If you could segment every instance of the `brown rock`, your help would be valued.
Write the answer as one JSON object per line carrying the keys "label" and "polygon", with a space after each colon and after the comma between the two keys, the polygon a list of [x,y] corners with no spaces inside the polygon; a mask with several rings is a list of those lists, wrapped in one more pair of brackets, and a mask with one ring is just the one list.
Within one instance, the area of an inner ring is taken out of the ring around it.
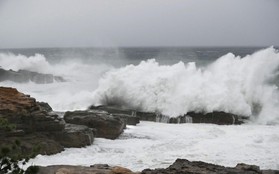
{"label": "brown rock", "polygon": [[36,101],[36,100],[28,95],[23,95],[25,94],[18,92],[15,88],[10,88],[0,87],[0,117],[7,119],[11,123],[16,125],[17,129],[21,129],[28,133],[32,132],[43,131],[60,131],[64,129],[64,125],[62,120],[56,115],[49,114],[44,110],[42,110],[40,106]]}
{"label": "brown rock", "polygon": [[226,167],[218,165],[207,163],[200,161],[195,161],[191,162],[185,159],[178,159],[171,165],[165,169],[146,169],[141,172],[133,172],[129,169],[117,166],[112,167],[106,164],[96,164],[89,167],[80,166],[62,165],[58,165],[43,167],[39,166],[39,174],[49,174],[53,173],[60,174],[217,174],[274,174],[278,174],[279,172],[278,170],[260,170],[259,166],[244,164],[239,164],[235,167]]}
{"label": "brown rock", "polygon": [[62,168],[58,169],[55,173],[56,174],[70,174],[71,170],[66,168]]}
{"label": "brown rock", "polygon": [[63,165],[58,165],[43,167],[41,167],[40,165],[38,174],[80,174],[137,174],[128,169],[121,167],[115,166],[117,167],[112,167],[107,165],[103,165],[99,164],[100,165],[94,165],[90,167],[79,166]]}
{"label": "brown rock", "polygon": [[112,174],[132,174],[134,173],[130,170],[129,169],[118,166],[114,166],[116,167],[112,167]]}
{"label": "brown rock", "polygon": [[[13,88],[0,87],[0,121],[3,120],[14,127],[11,130],[0,127],[0,148],[6,146],[11,146],[16,140],[20,141],[20,148],[16,149],[22,154],[27,156],[34,152],[33,150],[36,149],[36,154],[47,154],[47,155],[61,152],[66,147],[81,147],[92,144],[94,137],[92,130],[85,126],[73,125],[67,125],[65,129],[65,121],[57,115],[49,112],[34,99],[29,96],[19,92]],[[44,103],[44,106],[49,106],[48,104]],[[16,154],[16,151],[12,152]]]}

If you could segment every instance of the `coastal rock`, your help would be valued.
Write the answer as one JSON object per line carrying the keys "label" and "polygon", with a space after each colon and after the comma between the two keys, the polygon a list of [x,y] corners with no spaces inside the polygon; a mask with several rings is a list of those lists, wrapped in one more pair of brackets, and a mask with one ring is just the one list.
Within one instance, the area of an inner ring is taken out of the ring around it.
{"label": "coastal rock", "polygon": [[65,121],[57,115],[46,111],[50,109],[45,109],[45,106],[50,106],[46,104],[42,107],[34,98],[19,92],[13,88],[0,87],[0,121],[2,122],[0,125],[0,148],[2,147],[11,146],[16,141],[20,141],[20,149],[18,149],[23,155],[33,153],[34,149],[36,149],[36,154],[52,154],[61,152],[66,147],[82,147],[91,144],[94,136],[92,132],[89,128],[76,125],[65,125]]}
{"label": "coastal rock", "polygon": [[135,173],[130,170],[129,169],[117,166],[113,167],[109,166],[105,164],[96,164],[98,165],[93,165],[89,167],[78,166],[64,165],[56,165],[44,167],[41,166],[40,165],[38,174],[138,174],[140,173]]}
{"label": "coastal rock", "polygon": [[97,110],[106,111],[107,113],[114,114],[124,114],[132,116],[135,116],[136,112],[136,111],[128,109],[125,109],[118,106],[110,106],[106,105],[94,106],[93,105],[89,107],[89,110]]}
{"label": "coastal rock", "polygon": [[200,113],[190,112],[186,114],[186,116],[190,116],[192,118],[192,122],[195,123],[209,123],[221,125],[241,124],[244,123],[243,120],[246,117],[243,117],[233,114],[220,111],[213,111],[215,112],[207,113]]}
{"label": "coastal rock", "polygon": [[61,121],[56,115],[49,114],[45,111],[41,109],[41,108],[34,98],[19,92],[15,88],[10,88],[0,87],[0,103],[1,101],[0,110],[0,117],[7,119],[11,123],[15,124],[16,127],[25,131],[25,132],[46,131],[58,131],[64,129],[64,125]]}
{"label": "coastal rock", "polygon": [[150,121],[168,123],[178,124],[183,123],[207,123],[212,124],[225,125],[242,124],[246,118],[232,114],[223,112],[213,111],[215,112],[207,113],[200,113],[190,112],[182,116],[174,117],[170,117],[162,115],[157,113],[147,112],[137,112],[136,114],[140,119],[141,120],[146,121]]}
{"label": "coastal rock", "polygon": [[20,147],[12,150],[12,155],[15,154],[21,154],[24,156],[36,155],[38,154],[49,155],[59,153],[64,150],[64,148],[61,144],[54,140],[50,138],[46,135],[41,133],[33,133],[31,134],[26,134],[18,136],[17,135],[13,136],[8,136],[0,137],[0,148],[4,147],[8,147],[11,149],[15,142],[18,141],[20,142]]}
{"label": "coastal rock", "polygon": [[89,109],[92,112],[103,112],[108,113],[115,117],[117,117],[125,121],[127,125],[135,125],[139,123],[140,119],[140,118],[136,116],[136,111],[131,110],[127,109],[125,109],[115,106],[106,106],[102,105],[100,106],[90,106]]}
{"label": "coastal rock", "polygon": [[44,102],[37,102],[41,108],[41,109],[47,111],[45,112],[49,112],[53,111],[51,107],[48,103]]}
{"label": "coastal rock", "polygon": [[50,131],[60,131],[64,129],[64,125],[62,120],[58,118],[58,116],[54,114],[50,114],[44,110],[42,110],[40,106],[36,101],[36,100],[28,95],[23,95],[25,94],[18,92],[15,88],[10,88],[0,87],[0,100],[1,104],[0,107],[0,117],[8,120],[9,122],[15,124],[16,128],[22,130],[27,133],[31,132]]}
{"label": "coastal rock", "polygon": [[126,125],[124,121],[122,119],[118,118],[106,113],[99,113],[87,111],[75,111],[71,112],[66,112],[64,116],[65,122],[73,124],[84,125],[94,129],[96,129],[96,137],[106,138],[111,139],[116,139],[123,131]]}
{"label": "coastal rock", "polygon": [[67,148],[72,147],[81,147],[92,144],[94,140],[94,135],[92,130],[86,126],[80,125],[70,124],[66,124],[65,127],[65,129],[61,132],[56,133],[55,138],[53,138],[63,146]]}
{"label": "coastal rock", "polygon": [[26,70],[12,71],[14,70],[7,70],[0,68],[0,82],[3,81],[9,80],[12,81],[19,83],[26,83],[31,81],[35,83],[42,84],[44,84],[56,82],[62,82],[66,81],[61,77],[59,76],[55,76],[51,74],[44,74],[30,71]]}
{"label": "coastal rock", "polygon": [[[163,174],[161,173],[168,174],[217,174],[215,173],[224,174],[260,174],[265,173],[267,174],[265,170],[262,171],[258,166],[252,165],[243,164],[239,164],[235,167],[226,167],[218,165],[203,162],[199,161],[195,161],[191,162],[185,159],[177,159],[174,163],[167,168],[165,169],[156,169],[152,170],[150,169],[146,169],[142,171],[142,174]],[[269,170],[269,172],[279,172],[279,171],[275,171]],[[270,174],[274,174],[276,173],[272,173]]]}
{"label": "coastal rock", "polygon": [[56,174],[217,174],[215,173],[222,174],[278,174],[279,172],[278,170],[260,170],[259,166],[254,165],[250,165],[241,163],[236,165],[236,167],[226,167],[218,165],[207,163],[200,161],[194,161],[192,162],[185,159],[177,159],[173,164],[168,167],[164,169],[146,169],[141,172],[133,172],[129,169],[117,166],[112,167],[106,164],[96,164],[89,167],[80,166],[62,165],[55,165],[43,167],[39,166],[39,174],[47,174],[51,173]]}
{"label": "coastal rock", "polygon": [[117,117],[125,121],[127,125],[137,125],[140,121],[139,117],[137,117],[125,114],[112,114],[113,117]]}
{"label": "coastal rock", "polygon": [[[149,121],[158,122],[162,122],[160,119],[161,115],[157,113],[153,112],[143,112],[137,111],[136,114],[137,118],[138,116],[140,120],[143,121]],[[166,123],[168,123],[167,121]]]}
{"label": "coastal rock", "polygon": [[[89,109],[91,110],[95,110],[104,111],[110,114],[121,117],[127,121],[127,124],[132,124],[133,126],[135,122],[137,125],[137,118],[141,121],[150,121],[155,122],[172,123],[176,124],[183,123],[207,123],[214,124],[223,125],[242,124],[248,118],[246,117],[220,111],[214,111],[210,113],[203,113],[189,112],[186,114],[181,116],[175,117],[171,117],[155,112],[149,112],[137,111],[130,109],[124,109],[120,107],[116,106],[108,106],[102,105],[100,106],[90,106]],[[135,120],[130,120],[133,119]]]}

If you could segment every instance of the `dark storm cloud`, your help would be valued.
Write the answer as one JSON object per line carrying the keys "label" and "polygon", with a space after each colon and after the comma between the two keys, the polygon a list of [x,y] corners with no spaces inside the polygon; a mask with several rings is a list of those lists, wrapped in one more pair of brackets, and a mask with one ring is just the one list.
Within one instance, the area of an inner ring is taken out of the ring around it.
{"label": "dark storm cloud", "polygon": [[279,45],[279,1],[275,0],[0,0],[0,48],[9,47],[64,47],[87,46],[111,46],[115,47],[122,46],[260,46]]}

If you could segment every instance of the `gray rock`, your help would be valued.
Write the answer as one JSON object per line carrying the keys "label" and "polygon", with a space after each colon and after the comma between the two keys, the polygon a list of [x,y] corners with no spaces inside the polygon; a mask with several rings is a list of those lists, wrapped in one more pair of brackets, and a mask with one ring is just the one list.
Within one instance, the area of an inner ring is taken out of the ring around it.
{"label": "gray rock", "polygon": [[208,123],[221,125],[225,125],[240,124],[244,123],[243,120],[246,117],[243,117],[233,114],[220,111],[215,111],[211,113],[200,113],[190,112],[186,114],[186,116],[190,116],[192,118],[192,122],[195,123]]}
{"label": "gray rock", "polygon": [[199,161],[195,161],[191,162],[185,159],[177,159],[174,163],[167,168],[165,169],[156,169],[152,170],[150,169],[146,169],[142,171],[142,174],[163,174],[161,173],[168,174],[217,174],[215,173],[222,174],[262,174],[262,172],[258,166],[245,164],[239,164],[235,167],[234,168],[230,167],[226,167],[218,165],[203,162]]}
{"label": "gray rock", "polygon": [[93,105],[89,107],[89,110],[98,110],[105,111],[112,114],[124,114],[128,115],[135,116],[135,114],[136,114],[134,110],[126,109],[124,109],[118,106],[108,106],[106,105],[94,106]]}
{"label": "gray rock", "polygon": [[159,122],[160,118],[160,114],[159,114],[152,112],[143,112],[137,111],[136,114],[137,118],[138,116],[140,120],[143,121],[148,121]]}
{"label": "gray rock", "polygon": [[42,84],[52,83],[56,81],[57,82],[62,82],[66,81],[61,77],[59,76],[55,76],[51,74],[44,74],[30,71],[26,70],[12,71],[14,70],[5,70],[1,68],[0,69],[0,82],[3,81],[9,80],[12,81],[19,83],[25,83],[31,81],[35,83]]}
{"label": "gray rock", "polygon": [[279,174],[279,170],[262,170],[262,174]]}
{"label": "gray rock", "polygon": [[[120,107],[116,106],[108,106],[102,105],[100,106],[90,106],[89,109],[93,111],[96,110],[106,112],[117,116],[117,114],[121,118],[126,120],[127,124],[131,124],[133,125],[137,122],[136,120],[137,118],[142,121],[151,121],[155,122],[172,123],[176,124],[181,123],[206,123],[222,125],[240,124],[244,123],[245,120],[247,120],[247,117],[237,115],[220,111],[216,111],[209,113],[201,113],[189,112],[186,114],[181,116],[175,117],[171,117],[163,115],[159,113],[153,112],[149,112],[137,111],[130,109],[124,109]],[[136,119],[134,121],[130,120],[132,119]]]}
{"label": "gray rock", "polygon": [[41,109],[47,111],[45,112],[49,112],[53,111],[51,107],[48,103],[44,102],[37,102],[41,108]]}
{"label": "gray rock", "polygon": [[96,113],[88,111],[75,111],[71,112],[66,112],[64,116],[65,121],[68,123],[82,125],[88,126],[89,128],[93,128],[97,130],[96,137],[106,138],[111,139],[116,139],[123,131],[126,125],[124,121],[119,118],[118,118],[106,113]]}
{"label": "gray rock", "polygon": [[246,118],[247,117],[238,116],[233,114],[222,112],[215,111],[211,113],[200,113],[190,112],[182,116],[174,117],[170,117],[162,115],[157,113],[151,112],[136,112],[136,116],[139,117],[140,120],[145,121],[161,122],[168,123],[172,123],[176,124],[183,123],[206,123],[222,125],[242,124]]}
{"label": "gray rock", "polygon": [[127,125],[135,125],[139,123],[139,117],[136,116],[136,111],[131,110],[127,109],[125,109],[115,106],[106,106],[102,105],[100,106],[90,106],[89,109],[90,112],[99,113],[107,113],[112,114],[112,116],[120,118],[125,121]]}
{"label": "gray rock", "polygon": [[75,147],[77,148],[86,146],[92,144],[94,140],[94,135],[92,130],[86,126],[81,125],[67,124],[66,123],[65,128],[62,132],[57,132],[54,139],[58,142],[63,146],[68,148],[69,147]]}
{"label": "gray rock", "polygon": [[125,114],[112,114],[112,116],[117,117],[125,121],[127,125],[137,125],[140,121],[139,117],[137,117]]}

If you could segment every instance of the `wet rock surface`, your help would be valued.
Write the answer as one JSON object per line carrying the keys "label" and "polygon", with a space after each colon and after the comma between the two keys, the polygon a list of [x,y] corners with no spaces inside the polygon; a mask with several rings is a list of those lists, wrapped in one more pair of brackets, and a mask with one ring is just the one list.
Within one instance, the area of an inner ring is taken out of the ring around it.
{"label": "wet rock surface", "polygon": [[55,76],[51,74],[44,74],[30,71],[26,70],[12,71],[14,70],[7,70],[0,68],[0,83],[1,81],[5,81],[7,80],[19,83],[26,83],[31,81],[35,83],[42,84],[44,84],[56,82],[63,82],[66,80],[59,76]]}
{"label": "wet rock surface", "polygon": [[128,109],[124,109],[120,107],[116,106],[110,106],[106,105],[94,106],[93,105],[89,107],[89,110],[97,110],[106,111],[107,113],[116,114],[122,114],[131,115],[131,116],[135,115],[135,113],[136,111]]}
{"label": "wet rock surface", "polygon": [[100,106],[91,106],[89,107],[89,111],[94,112],[100,112],[107,113],[117,118],[117,117],[125,121],[127,125],[136,125],[140,122],[140,118],[136,116],[136,111],[131,110],[127,109],[125,109],[115,106],[106,106],[102,105]]}
{"label": "wet rock surface", "polygon": [[85,146],[86,145],[90,145],[93,143],[94,139],[94,134],[92,130],[86,126],[71,124],[66,124],[64,130],[55,134],[54,137],[54,139],[60,143],[63,146],[67,148],[72,147],[76,147],[76,148]]}
{"label": "wet rock surface", "polygon": [[219,111],[221,112],[214,111],[216,112],[208,113],[200,113],[190,112],[185,115],[188,116],[192,118],[192,123],[210,123],[222,125],[239,124],[245,123],[243,121],[243,119],[245,119],[245,117],[234,115],[236,114],[232,114]]}
{"label": "wet rock surface", "polygon": [[139,117],[131,116],[133,115],[121,114],[112,114],[113,117],[118,118],[119,118],[125,121],[127,125],[138,125],[136,124],[140,123],[140,121]]}
{"label": "wet rock surface", "polygon": [[106,164],[98,164],[88,167],[79,166],[61,165],[51,166],[43,167],[39,167],[39,171],[38,174],[138,174],[140,173],[135,173],[130,170],[129,169],[117,166],[112,167]]}
{"label": "wet rock surface", "polygon": [[84,125],[94,129],[96,129],[96,137],[106,138],[111,139],[116,139],[123,131],[126,126],[126,122],[121,119],[117,117],[113,117],[113,116],[104,112],[84,111],[74,111],[72,112],[66,112],[64,116],[65,122],[73,124]]}
{"label": "wet rock surface", "polygon": [[45,102],[37,102],[41,108],[41,109],[47,111],[45,112],[49,112],[53,111],[53,110],[49,104]]}
{"label": "wet rock surface", "polygon": [[39,167],[39,174],[47,174],[51,173],[58,174],[62,173],[73,174],[278,174],[279,172],[278,170],[261,170],[258,166],[254,165],[243,164],[243,163],[238,164],[234,167],[226,167],[218,165],[207,163],[200,161],[194,161],[192,162],[185,159],[177,159],[173,164],[168,167],[164,169],[146,169],[141,172],[134,172],[126,168],[115,166],[113,167],[106,164],[96,164],[89,167],[80,166],[62,165],[56,165],[44,167]]}
{"label": "wet rock surface", "polygon": [[159,113],[153,112],[145,112],[128,109],[124,109],[120,107],[114,106],[107,106],[103,105],[101,106],[91,106],[90,105],[89,110],[95,110],[104,111],[110,114],[117,116],[125,116],[127,121],[127,124],[135,125],[135,122],[137,125],[137,119],[143,121],[161,122],[166,123],[172,123],[176,124],[183,123],[207,123],[214,124],[223,125],[242,124],[248,118],[246,117],[220,111],[216,111],[209,113],[201,113],[189,112],[186,114],[181,116],[175,117],[171,117],[163,115]]}
{"label": "wet rock surface", "polygon": [[174,163],[167,168],[165,169],[156,169],[150,170],[152,169],[146,169],[142,171],[142,174],[217,174],[215,173],[222,174],[266,174],[270,173],[271,174],[275,174],[279,173],[279,171],[273,170],[260,170],[259,166],[244,164],[237,164],[236,167],[226,167],[218,165],[203,162],[199,161],[194,161],[192,162],[185,159],[177,159]]}
{"label": "wet rock surface", "polygon": [[205,123],[222,125],[226,125],[241,124],[245,122],[243,121],[247,118],[233,114],[223,112],[213,111],[215,112],[207,113],[201,113],[189,112],[186,114],[182,116],[174,117],[170,117],[162,115],[157,113],[147,112],[136,112],[136,116],[139,117],[140,120],[147,121],[159,122],[168,123],[178,124],[183,123]]}
{"label": "wet rock surface", "polygon": [[0,119],[12,127],[7,130],[4,125],[0,125],[0,148],[3,147],[9,146],[17,140],[20,141],[22,154],[30,154],[35,147],[37,150],[37,154],[52,154],[61,152],[66,147],[81,147],[92,144],[94,135],[89,128],[65,124],[64,120],[57,115],[50,112],[39,104],[34,98],[19,92],[13,88],[0,87]]}

